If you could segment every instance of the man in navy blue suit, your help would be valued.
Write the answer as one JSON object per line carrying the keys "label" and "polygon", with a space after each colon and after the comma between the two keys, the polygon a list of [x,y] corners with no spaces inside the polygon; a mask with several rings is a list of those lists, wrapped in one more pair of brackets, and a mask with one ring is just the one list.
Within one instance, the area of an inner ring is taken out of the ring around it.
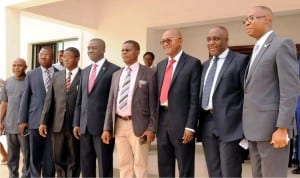
{"label": "man in navy blue suit", "polygon": [[[207,34],[206,40],[209,53],[212,57],[212,58],[204,63],[201,79],[200,96],[200,106],[199,137],[202,142],[208,170],[209,177],[241,177],[242,169],[243,153],[239,143],[243,137],[242,124],[243,94],[244,96],[243,87],[245,70],[248,63],[248,56],[231,51],[228,47],[229,36],[226,27],[218,26],[210,29]],[[212,71],[216,71],[210,76],[210,75]],[[210,89],[206,90],[210,84]]]}
{"label": "man in navy blue suit", "polygon": [[168,57],[162,60],[157,66],[157,76],[159,100],[159,107],[157,137],[158,159],[159,177],[175,177],[175,159],[177,159],[180,177],[194,177],[195,144],[195,134],[198,112],[198,98],[201,70],[201,65],[200,60],[185,53],[182,49],[182,43],[183,41],[181,33],[176,29],[172,29],[164,32],[161,40],[161,44],[165,52]]}
{"label": "man in navy blue suit", "polygon": [[29,72],[28,73],[25,79],[25,89],[21,100],[19,114],[19,130],[21,135],[27,134],[26,133],[27,128],[29,133],[30,153],[30,172],[32,177],[41,177],[41,171],[44,177],[54,177],[55,175],[52,146],[51,138],[52,137],[48,136],[44,138],[39,135],[38,130],[41,115],[47,90],[50,84],[53,73],[57,71],[52,65],[53,61],[53,52],[51,48],[47,47],[43,47],[40,51],[38,57],[39,67]]}

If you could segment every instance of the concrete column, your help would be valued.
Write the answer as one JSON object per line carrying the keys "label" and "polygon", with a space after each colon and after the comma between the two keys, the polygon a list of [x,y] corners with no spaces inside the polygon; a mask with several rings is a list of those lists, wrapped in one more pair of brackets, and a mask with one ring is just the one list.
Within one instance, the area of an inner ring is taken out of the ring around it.
{"label": "concrete column", "polygon": [[12,61],[17,57],[19,57],[20,53],[20,12],[18,9],[8,8],[4,6],[1,6],[0,13],[0,19],[2,28],[0,30],[0,35],[1,33],[0,40],[0,58],[1,56],[0,63],[0,77],[4,78],[8,77],[13,74],[12,73],[11,69]]}

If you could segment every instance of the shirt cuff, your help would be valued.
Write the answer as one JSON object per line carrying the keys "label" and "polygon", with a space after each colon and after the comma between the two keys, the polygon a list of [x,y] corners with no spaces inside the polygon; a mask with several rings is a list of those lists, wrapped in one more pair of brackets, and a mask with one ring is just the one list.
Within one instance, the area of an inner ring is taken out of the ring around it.
{"label": "shirt cuff", "polygon": [[195,130],[190,128],[186,128],[184,129],[192,132],[195,133]]}

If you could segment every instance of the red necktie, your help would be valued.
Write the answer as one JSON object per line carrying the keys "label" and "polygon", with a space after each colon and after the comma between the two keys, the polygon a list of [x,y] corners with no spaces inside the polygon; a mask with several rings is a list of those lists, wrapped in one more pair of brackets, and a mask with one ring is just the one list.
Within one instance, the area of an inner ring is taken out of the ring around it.
{"label": "red necktie", "polygon": [[172,58],[169,62],[169,63],[165,71],[165,73],[162,86],[160,96],[160,103],[162,103],[166,102],[168,98],[168,94],[171,82],[173,67],[173,65],[176,61],[173,59]]}
{"label": "red necktie", "polygon": [[88,92],[90,93],[92,89],[96,78],[97,68],[97,66],[99,65],[95,64],[94,63],[93,67],[88,83]]}

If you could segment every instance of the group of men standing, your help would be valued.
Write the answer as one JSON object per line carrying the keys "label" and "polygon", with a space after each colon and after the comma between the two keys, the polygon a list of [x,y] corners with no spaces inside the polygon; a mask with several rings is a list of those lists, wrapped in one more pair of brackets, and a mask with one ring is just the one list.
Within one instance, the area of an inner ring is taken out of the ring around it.
{"label": "group of men standing", "polygon": [[[79,177],[81,171],[82,177],[96,177],[96,159],[100,177],[113,177],[113,149],[116,144],[119,161],[120,177],[147,177],[148,158],[149,148],[156,135],[157,140],[158,168],[160,177],[175,177],[175,162],[177,161],[180,177],[194,177],[195,157],[195,138],[202,142],[209,175],[211,177],[241,177],[243,157],[241,144],[248,140],[253,177],[286,177],[288,162],[288,135],[293,125],[296,102],[300,89],[297,60],[295,46],[291,40],[279,37],[272,31],[272,11],[266,6],[257,6],[250,10],[244,22],[247,34],[257,40],[251,57],[231,51],[228,47],[229,35],[226,27],[218,26],[209,29],[206,38],[210,59],[201,65],[200,60],[185,53],[182,48],[183,39],[179,30],[173,29],[164,32],[160,43],[168,57],[159,62],[155,70],[139,64],[140,45],[135,41],[131,40],[123,42],[121,52],[125,67],[121,68],[111,63],[104,57],[105,49],[105,42],[97,38],[90,40],[88,47],[88,56],[93,63],[81,71],[78,65],[80,54],[76,48],[67,48],[63,55],[64,70],[58,72],[52,65],[53,51],[45,46],[39,53],[39,67],[28,73],[25,78],[26,62],[17,58],[13,64],[21,63],[21,75],[14,69],[15,76],[7,80],[2,101],[6,102],[15,115],[6,114],[5,124],[6,131],[12,123],[13,131],[8,133],[9,143],[20,142],[25,160],[23,177],[54,177],[56,172],[57,177]],[[20,158],[9,158],[10,177],[18,177],[16,161]],[[9,149],[8,155],[16,156],[20,149]],[[20,103],[20,108],[11,108],[9,104]],[[19,81],[23,81],[24,86],[16,87]],[[5,114],[1,115],[1,121],[4,121]],[[18,124],[21,136],[16,129]]]}

